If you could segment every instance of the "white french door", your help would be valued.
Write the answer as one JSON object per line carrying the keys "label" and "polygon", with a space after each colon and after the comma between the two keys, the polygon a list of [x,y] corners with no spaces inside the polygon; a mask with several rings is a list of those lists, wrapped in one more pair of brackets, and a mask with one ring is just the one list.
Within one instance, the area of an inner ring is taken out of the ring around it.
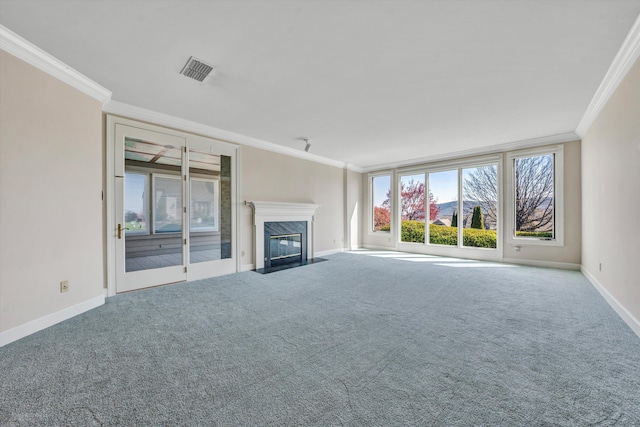
{"label": "white french door", "polygon": [[235,253],[235,146],[223,142],[155,127],[151,129],[115,122],[113,131],[114,139],[114,218],[115,292],[123,292],[153,286],[236,272]]}

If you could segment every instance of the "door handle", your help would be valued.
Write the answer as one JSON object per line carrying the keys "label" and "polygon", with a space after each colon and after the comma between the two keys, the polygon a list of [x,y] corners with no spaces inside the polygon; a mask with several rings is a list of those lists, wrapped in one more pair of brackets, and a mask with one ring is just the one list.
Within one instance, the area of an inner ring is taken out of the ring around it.
{"label": "door handle", "polygon": [[129,230],[129,228],[124,227],[123,228],[121,224],[118,224],[117,227],[117,238],[120,239],[122,238],[122,230]]}

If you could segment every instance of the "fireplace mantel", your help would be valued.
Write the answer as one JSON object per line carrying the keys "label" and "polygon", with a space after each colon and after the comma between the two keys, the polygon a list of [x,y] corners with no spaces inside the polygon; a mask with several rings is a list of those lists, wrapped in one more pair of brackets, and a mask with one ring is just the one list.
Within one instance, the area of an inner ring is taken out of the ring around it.
{"label": "fireplace mantel", "polygon": [[258,269],[264,268],[265,253],[264,252],[264,222],[270,222],[293,221],[307,221],[307,255],[308,259],[314,259],[313,252],[314,230],[313,226],[315,213],[319,205],[306,203],[269,202],[261,201],[245,201],[246,205],[251,207],[254,212],[254,224],[255,228],[254,239],[254,252],[255,268]]}

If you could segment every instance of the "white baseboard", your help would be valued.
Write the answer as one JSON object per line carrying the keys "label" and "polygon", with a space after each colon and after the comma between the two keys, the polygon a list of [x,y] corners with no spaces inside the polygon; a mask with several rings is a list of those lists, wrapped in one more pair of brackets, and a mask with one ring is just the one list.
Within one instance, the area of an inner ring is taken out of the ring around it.
{"label": "white baseboard", "polygon": [[580,271],[580,264],[569,263],[553,262],[549,261],[533,260],[513,258],[504,258],[499,262],[532,266],[571,270]]}
{"label": "white baseboard", "polygon": [[241,267],[240,271],[243,272],[254,270],[255,270],[255,264],[242,264]]}
{"label": "white baseboard", "polygon": [[342,248],[337,248],[339,249],[334,249],[322,251],[319,251],[314,253],[314,257],[321,257],[331,255],[337,253],[345,252],[343,251],[346,249]]}
{"label": "white baseboard", "polygon": [[102,305],[105,303],[105,296],[101,295],[91,299],[61,310],[31,321],[0,333],[0,347],[5,345],[66,320]]}
{"label": "white baseboard", "polygon": [[378,250],[395,252],[399,252],[398,251],[395,247],[391,246],[385,246],[367,245],[363,245],[358,249]]}
{"label": "white baseboard", "polygon": [[640,338],[640,321],[633,316],[623,305],[618,302],[616,298],[611,295],[602,284],[600,284],[596,278],[581,265],[580,270],[607,302],[634,332]]}

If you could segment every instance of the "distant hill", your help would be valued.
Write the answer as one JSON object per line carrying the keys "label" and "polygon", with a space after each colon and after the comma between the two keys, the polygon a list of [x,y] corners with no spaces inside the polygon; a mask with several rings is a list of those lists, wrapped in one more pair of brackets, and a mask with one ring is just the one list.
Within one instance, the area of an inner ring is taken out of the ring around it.
{"label": "distant hill", "polygon": [[440,216],[451,216],[456,209],[457,211],[457,206],[458,202],[456,201],[452,201],[446,203],[436,204],[436,206],[438,206],[440,210],[439,212]]}

